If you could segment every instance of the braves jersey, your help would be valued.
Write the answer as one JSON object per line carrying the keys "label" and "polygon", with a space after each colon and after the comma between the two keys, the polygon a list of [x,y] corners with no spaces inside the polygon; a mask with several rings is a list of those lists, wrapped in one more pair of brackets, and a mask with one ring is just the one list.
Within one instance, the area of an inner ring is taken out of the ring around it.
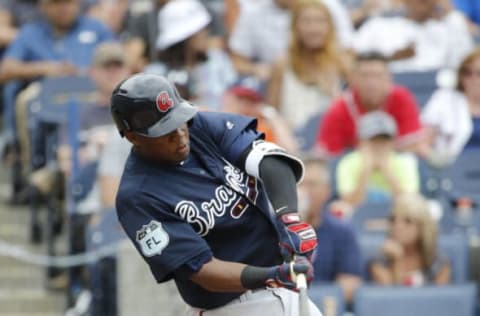
{"label": "braves jersey", "polygon": [[209,292],[190,280],[190,276],[197,271],[214,256],[221,260],[238,262],[256,266],[270,266],[280,264],[282,260],[278,245],[278,236],[274,224],[274,216],[261,181],[247,174],[239,164],[239,157],[254,141],[263,137],[256,129],[256,121],[251,118],[231,114],[207,112],[200,112],[194,117],[189,126],[191,151],[188,159],[180,164],[172,166],[159,165],[142,159],[132,151],[127,161],[117,197],[116,203],[119,220],[137,249],[147,262],[158,283],[174,278],[182,298],[191,306],[206,309],[222,306],[242,293],[219,293]]}

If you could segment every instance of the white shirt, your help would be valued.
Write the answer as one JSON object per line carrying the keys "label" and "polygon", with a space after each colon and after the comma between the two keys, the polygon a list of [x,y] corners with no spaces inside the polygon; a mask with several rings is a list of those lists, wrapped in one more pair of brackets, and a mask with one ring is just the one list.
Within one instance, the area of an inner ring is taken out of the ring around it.
{"label": "white shirt", "polygon": [[454,11],[441,20],[431,19],[423,23],[417,23],[405,17],[375,17],[366,22],[355,34],[353,48],[358,52],[367,52],[376,51],[390,57],[395,51],[406,48],[410,43],[415,45],[415,56],[407,59],[390,63],[393,72],[410,71],[423,71],[447,68],[455,68],[461,61],[474,47],[473,41],[468,31],[465,19],[459,12]]}
{"label": "white shirt", "polygon": [[421,119],[423,123],[436,129],[436,138],[434,143],[434,147],[437,151],[448,152],[455,158],[463,149],[470,137],[473,129],[472,122],[468,102],[464,94],[456,90],[450,89],[440,89],[435,92],[427,103],[421,114]]}
{"label": "white shirt", "polygon": [[[284,56],[289,42],[290,22],[290,12],[277,6],[273,0],[261,0],[263,1],[253,6],[247,5],[242,5],[239,16],[229,41],[229,46],[232,51],[247,58],[257,60],[264,63],[271,64],[280,57]],[[337,0],[322,0],[329,10],[332,15],[339,41],[343,46],[350,47],[353,40],[353,26],[348,13],[344,6]]]}

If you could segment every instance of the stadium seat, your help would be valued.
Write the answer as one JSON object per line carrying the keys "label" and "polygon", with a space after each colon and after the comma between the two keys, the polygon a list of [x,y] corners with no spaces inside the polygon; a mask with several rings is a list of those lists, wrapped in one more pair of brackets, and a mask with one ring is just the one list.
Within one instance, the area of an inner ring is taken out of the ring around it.
{"label": "stadium seat", "polygon": [[474,284],[465,284],[461,285],[437,286],[416,287],[418,288],[405,287],[362,286],[356,292],[354,299],[354,310],[355,316],[454,316],[473,316],[474,312],[476,292],[476,288]]}
{"label": "stadium seat", "polygon": [[468,239],[466,235],[461,233],[454,233],[450,234],[440,234],[438,242],[439,246],[439,250],[443,255],[447,256],[449,261],[451,265],[452,275],[452,283],[459,284],[467,281],[469,277],[469,248]]}
{"label": "stadium seat", "polygon": [[[391,201],[384,201],[386,202],[365,203],[357,207],[350,221],[353,227],[357,233],[368,232],[385,232],[384,228],[378,220],[386,220],[390,213],[391,207]],[[377,223],[381,225],[374,225]]]}
{"label": "stadium seat", "polygon": [[419,71],[417,72],[401,72],[393,74],[394,81],[398,84],[408,88],[414,95],[419,106],[420,107],[424,107],[430,97],[437,88],[437,84],[436,80],[437,76],[437,71]]}
{"label": "stadium seat", "polygon": [[344,314],[346,308],[342,290],[337,284],[333,283],[312,283],[308,291],[308,294],[313,303],[322,311],[323,315],[340,316]]}
{"label": "stadium seat", "polygon": [[464,195],[472,197],[480,197],[480,166],[478,163],[478,157],[480,157],[480,150],[465,149],[458,157],[452,165],[447,171],[447,176],[451,181],[453,190],[455,195]]}

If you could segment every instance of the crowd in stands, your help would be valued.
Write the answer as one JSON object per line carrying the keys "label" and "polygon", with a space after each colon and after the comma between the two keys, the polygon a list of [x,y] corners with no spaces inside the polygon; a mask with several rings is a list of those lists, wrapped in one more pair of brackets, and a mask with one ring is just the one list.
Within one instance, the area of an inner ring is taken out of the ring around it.
{"label": "crowd in stands", "polygon": [[[418,287],[480,282],[478,256],[468,256],[462,268],[440,242],[456,232],[465,236],[466,244],[458,245],[479,252],[478,243],[468,243],[480,234],[480,192],[480,165],[473,163],[480,154],[480,1],[449,0],[0,0],[0,76],[2,125],[1,139],[3,164],[10,174],[11,205],[28,205],[32,210],[31,243],[50,242],[49,254],[55,255],[54,242],[67,229],[71,254],[87,252],[88,229],[114,211],[116,190],[131,146],[118,135],[109,112],[110,93],[117,84],[131,73],[146,72],[163,75],[176,84],[180,94],[204,111],[226,111],[255,117],[265,137],[303,158],[307,176],[299,186],[299,211],[316,230],[320,242],[314,258],[315,278],[312,285],[330,284],[340,287],[348,311],[355,313],[356,292],[365,285]],[[65,290],[69,309],[85,290],[93,294],[90,315],[117,315],[114,277],[103,283],[99,274],[115,273],[115,259],[64,271],[48,272],[52,287]],[[431,82],[421,82],[429,88],[426,102],[418,98],[414,77],[433,73]],[[54,214],[55,225],[41,222],[37,214],[43,207]],[[462,179],[468,180],[470,190],[462,189]],[[396,78],[407,75],[412,79],[398,83]],[[475,315],[480,315],[480,294]],[[468,277],[459,280],[458,269]]]}

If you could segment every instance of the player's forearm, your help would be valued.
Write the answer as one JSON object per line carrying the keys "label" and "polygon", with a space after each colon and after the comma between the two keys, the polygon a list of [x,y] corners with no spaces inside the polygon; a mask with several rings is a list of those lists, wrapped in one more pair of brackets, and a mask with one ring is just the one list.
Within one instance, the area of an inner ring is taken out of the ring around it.
{"label": "player's forearm", "polygon": [[296,181],[295,176],[290,166],[281,158],[273,156],[268,156],[263,159],[260,165],[260,177],[265,187],[268,196],[275,210],[282,210],[297,211],[297,205],[298,203],[296,189]]}
{"label": "player's forearm", "polygon": [[241,274],[246,265],[241,263],[223,261],[215,258],[212,259],[212,260],[202,266],[199,272],[195,273],[191,278],[191,280],[207,290],[213,292],[241,292],[247,290],[243,286],[241,280]]}

